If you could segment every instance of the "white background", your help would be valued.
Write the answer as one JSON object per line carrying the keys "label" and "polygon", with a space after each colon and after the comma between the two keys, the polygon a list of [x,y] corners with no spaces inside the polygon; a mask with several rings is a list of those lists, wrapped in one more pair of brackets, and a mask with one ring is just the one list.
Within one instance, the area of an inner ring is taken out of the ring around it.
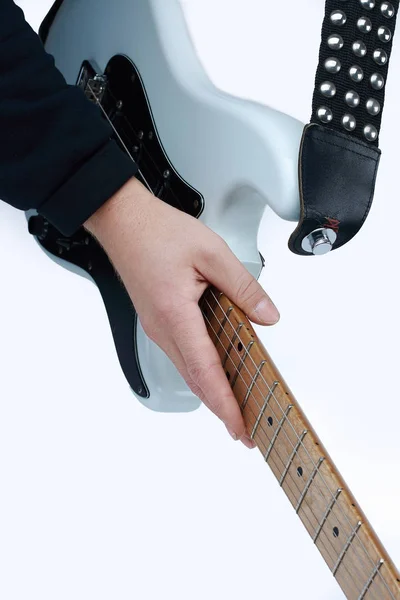
{"label": "white background", "polygon": [[[274,599],[340,600],[342,594],[257,450],[250,452],[229,438],[220,422],[204,408],[190,415],[167,415],[148,412],[132,396],[118,365],[101,300],[94,285],[56,266],[40,250],[27,233],[23,215],[0,202],[0,371],[0,597],[5,600],[172,599],[179,600],[264,598]],[[285,245],[293,226],[267,214],[260,229],[259,246],[268,261],[261,280],[282,312],[281,322],[271,330],[257,330],[396,563],[400,564],[399,391],[398,342],[400,331],[398,268],[400,214],[398,172],[400,43],[394,50],[380,145],[383,152],[373,209],[360,235],[344,248],[325,257],[306,259],[292,255]],[[224,90],[272,105],[306,122],[309,118],[323,9],[323,0],[246,0],[186,0],[182,1],[201,59],[214,82]],[[28,20],[36,29],[50,5],[49,0],[20,0]]]}

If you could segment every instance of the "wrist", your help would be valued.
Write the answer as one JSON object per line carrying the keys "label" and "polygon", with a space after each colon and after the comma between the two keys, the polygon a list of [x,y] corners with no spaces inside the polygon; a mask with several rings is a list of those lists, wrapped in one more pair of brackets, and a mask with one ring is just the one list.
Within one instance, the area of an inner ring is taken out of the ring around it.
{"label": "wrist", "polygon": [[[94,213],[84,222],[83,227],[98,239],[102,245],[107,245],[108,240],[118,234],[118,231],[125,219],[130,220],[127,214],[127,209],[132,215],[132,203],[139,204],[142,197],[146,190],[136,177],[132,177],[111,197]],[[135,207],[139,210],[139,206]]]}

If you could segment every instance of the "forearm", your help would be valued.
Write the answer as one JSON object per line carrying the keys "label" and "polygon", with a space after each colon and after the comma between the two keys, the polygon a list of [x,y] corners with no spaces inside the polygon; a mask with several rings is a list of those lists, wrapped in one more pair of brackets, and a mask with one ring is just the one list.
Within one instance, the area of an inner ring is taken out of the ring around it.
{"label": "forearm", "polygon": [[68,85],[60,72],[55,66],[53,57],[46,53],[39,38],[26,22],[20,8],[11,0],[0,0],[0,129],[2,142],[0,146],[0,198],[19,209],[35,208],[65,234],[71,234],[128,180],[136,173],[137,167],[111,138],[113,128],[102,118],[99,108],[87,100],[82,91],[75,86]]}

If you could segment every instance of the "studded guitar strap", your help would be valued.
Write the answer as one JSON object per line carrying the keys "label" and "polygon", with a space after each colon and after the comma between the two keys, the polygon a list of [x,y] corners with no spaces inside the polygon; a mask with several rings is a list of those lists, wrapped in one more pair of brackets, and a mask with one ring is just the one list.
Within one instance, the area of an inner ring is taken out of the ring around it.
{"label": "studded guitar strap", "polygon": [[289,247],[295,254],[306,255],[321,254],[340,247],[354,237],[364,223],[371,206],[381,151],[378,147],[387,76],[398,9],[400,0],[385,1],[379,0],[326,0],[326,11],[323,23],[318,69],[316,75],[311,122],[304,128],[299,157],[299,181],[301,205],[301,217],[298,226],[289,239]]}

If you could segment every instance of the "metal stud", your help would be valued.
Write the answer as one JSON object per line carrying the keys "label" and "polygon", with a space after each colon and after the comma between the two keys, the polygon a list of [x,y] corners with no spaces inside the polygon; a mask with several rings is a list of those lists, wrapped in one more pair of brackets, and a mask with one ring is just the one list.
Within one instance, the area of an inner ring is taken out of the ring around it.
{"label": "metal stud", "polygon": [[388,60],[388,56],[386,52],[382,49],[379,48],[373,51],[373,58],[376,64],[382,66],[386,64]]}
{"label": "metal stud", "polygon": [[386,1],[381,4],[381,12],[383,16],[389,19],[393,17],[395,13],[395,10],[393,5],[389,2]]}
{"label": "metal stud", "polygon": [[373,73],[370,78],[370,83],[373,89],[377,90],[381,90],[384,86],[385,85],[385,81],[382,75],[378,73]]}
{"label": "metal stud", "polygon": [[363,80],[364,76],[363,69],[356,65],[354,65],[350,67],[349,71],[349,75],[351,79],[355,82],[359,82]]}
{"label": "metal stud", "polygon": [[336,87],[333,83],[329,81],[324,81],[320,86],[320,90],[322,94],[323,95],[330,98],[336,95]]}
{"label": "metal stud", "polygon": [[352,44],[352,48],[353,52],[356,56],[360,58],[364,57],[367,53],[367,48],[364,42],[357,40]]}
{"label": "metal stud", "polygon": [[375,0],[360,0],[360,3],[363,9],[368,10],[373,10],[373,9],[375,6]]}
{"label": "metal stud", "polygon": [[317,109],[317,116],[320,121],[325,124],[330,123],[333,119],[333,114],[331,110],[327,107],[326,106],[322,106]]}
{"label": "metal stud", "polygon": [[331,34],[328,38],[327,43],[329,47],[333,50],[339,50],[343,48],[344,43],[343,39],[340,35],[336,34]]}
{"label": "metal stud", "polygon": [[358,29],[363,33],[369,33],[372,29],[372,25],[371,20],[367,17],[363,16],[358,19],[357,24]]}
{"label": "metal stud", "polygon": [[335,10],[330,14],[330,19],[333,25],[339,26],[343,26],[346,22],[347,21],[347,17],[345,13],[341,10]]}
{"label": "metal stud", "polygon": [[392,33],[390,29],[388,27],[384,26],[380,26],[377,31],[377,35],[380,41],[386,43],[390,42],[390,41],[392,37]]}
{"label": "metal stud", "polygon": [[360,3],[363,9],[368,10],[373,10],[373,9],[375,6],[375,0],[360,0]]}
{"label": "metal stud", "polygon": [[377,100],[373,98],[369,98],[366,102],[366,109],[369,114],[373,116],[375,116],[379,114],[381,110],[381,106],[378,100]]}
{"label": "metal stud", "polygon": [[337,74],[341,69],[341,64],[339,60],[334,57],[330,57],[325,60],[325,61],[324,65],[327,72],[333,74]]}
{"label": "metal stud", "polygon": [[342,121],[342,126],[348,131],[353,131],[356,127],[356,120],[354,116],[348,113],[343,116]]}
{"label": "metal stud", "polygon": [[364,133],[364,137],[370,142],[376,141],[376,140],[378,136],[378,132],[376,128],[372,125],[371,124],[367,124],[364,128],[363,133]]}
{"label": "metal stud", "polygon": [[354,90],[350,90],[346,93],[345,97],[345,101],[347,105],[353,108],[357,107],[360,103],[360,98],[359,94],[355,91]]}

